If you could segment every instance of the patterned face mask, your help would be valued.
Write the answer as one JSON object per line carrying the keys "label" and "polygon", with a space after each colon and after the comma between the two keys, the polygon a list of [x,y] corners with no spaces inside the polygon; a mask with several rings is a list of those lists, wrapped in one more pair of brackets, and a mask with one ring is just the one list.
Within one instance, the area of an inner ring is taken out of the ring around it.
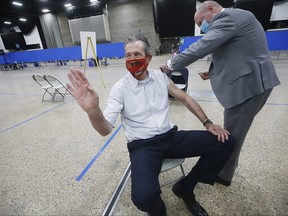
{"label": "patterned face mask", "polygon": [[139,58],[137,59],[127,59],[126,62],[126,66],[127,70],[131,73],[134,78],[139,79],[144,72],[146,71],[148,64],[146,62],[146,58]]}

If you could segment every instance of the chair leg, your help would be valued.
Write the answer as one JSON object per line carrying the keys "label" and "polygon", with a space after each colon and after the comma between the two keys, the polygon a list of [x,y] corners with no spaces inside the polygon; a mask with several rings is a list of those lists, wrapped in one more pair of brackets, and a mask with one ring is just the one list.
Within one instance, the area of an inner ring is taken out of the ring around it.
{"label": "chair leg", "polygon": [[63,101],[66,95],[67,93],[68,95],[68,91],[67,88],[63,95]]}
{"label": "chair leg", "polygon": [[180,166],[181,171],[183,175],[184,178],[185,174],[182,164]]}
{"label": "chair leg", "polygon": [[42,97],[42,102],[45,101],[44,99],[47,92],[53,99],[53,96],[46,88],[45,91]]}
{"label": "chair leg", "polygon": [[55,95],[56,97],[57,91],[55,89],[52,97],[52,99],[53,103],[55,100]]}
{"label": "chair leg", "polygon": [[41,88],[45,91],[42,97],[42,103],[43,101],[47,101],[49,100],[45,100],[45,96],[47,92],[52,98],[53,100],[53,95],[50,91],[49,93],[49,89],[52,89],[50,88]]}
{"label": "chair leg", "polygon": [[46,95],[47,91],[46,89],[42,97],[42,103],[44,101],[45,93]]}
{"label": "chair leg", "polygon": [[56,95],[60,95],[62,98],[63,99],[58,101],[61,102],[64,100],[65,94],[63,94],[57,89],[55,89],[52,99],[53,102],[57,101],[55,99]]}

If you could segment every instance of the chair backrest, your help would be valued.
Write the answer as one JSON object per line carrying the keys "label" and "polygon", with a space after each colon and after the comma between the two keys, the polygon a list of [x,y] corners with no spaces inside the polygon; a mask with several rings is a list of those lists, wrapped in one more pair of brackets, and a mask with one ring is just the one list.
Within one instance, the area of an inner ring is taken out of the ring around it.
{"label": "chair backrest", "polygon": [[32,77],[41,87],[46,86],[47,86],[47,84],[51,85],[52,86],[50,83],[47,83],[47,82],[44,78],[43,76],[36,74],[38,75],[32,75]]}
{"label": "chair backrest", "polygon": [[63,89],[65,90],[65,94],[64,92],[63,97],[67,94],[74,96],[72,94],[62,82],[55,77],[51,75],[44,75],[44,79],[55,89]]}
{"label": "chair backrest", "polygon": [[53,86],[60,85],[64,86],[63,85],[56,77],[55,77],[51,75],[44,75],[44,79]]}
{"label": "chair backrest", "polygon": [[183,84],[188,83],[188,81],[189,73],[187,68],[183,68],[177,71],[172,71],[168,73],[167,74],[170,79],[176,84]]}
{"label": "chair backrest", "polygon": [[173,71],[170,78],[175,84],[186,84],[187,81],[185,79],[183,75],[182,77],[182,74],[178,71]]}

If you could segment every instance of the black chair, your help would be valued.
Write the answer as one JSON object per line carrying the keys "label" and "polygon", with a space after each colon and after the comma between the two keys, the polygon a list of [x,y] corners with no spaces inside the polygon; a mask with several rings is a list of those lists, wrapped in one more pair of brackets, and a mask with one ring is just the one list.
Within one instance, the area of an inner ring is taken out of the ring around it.
{"label": "black chair", "polygon": [[[169,78],[173,81],[176,86],[185,92],[187,92],[188,88],[188,82],[189,72],[187,68],[184,68],[176,71],[172,71],[167,74]],[[174,99],[174,97],[173,96],[169,94],[169,99]]]}

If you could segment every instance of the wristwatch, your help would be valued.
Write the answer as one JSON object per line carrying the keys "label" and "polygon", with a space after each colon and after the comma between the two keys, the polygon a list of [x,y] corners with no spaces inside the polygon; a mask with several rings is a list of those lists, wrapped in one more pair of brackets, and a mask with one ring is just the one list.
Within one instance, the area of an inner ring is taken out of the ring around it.
{"label": "wristwatch", "polygon": [[204,127],[208,124],[213,124],[213,122],[209,119],[207,119],[202,122]]}

